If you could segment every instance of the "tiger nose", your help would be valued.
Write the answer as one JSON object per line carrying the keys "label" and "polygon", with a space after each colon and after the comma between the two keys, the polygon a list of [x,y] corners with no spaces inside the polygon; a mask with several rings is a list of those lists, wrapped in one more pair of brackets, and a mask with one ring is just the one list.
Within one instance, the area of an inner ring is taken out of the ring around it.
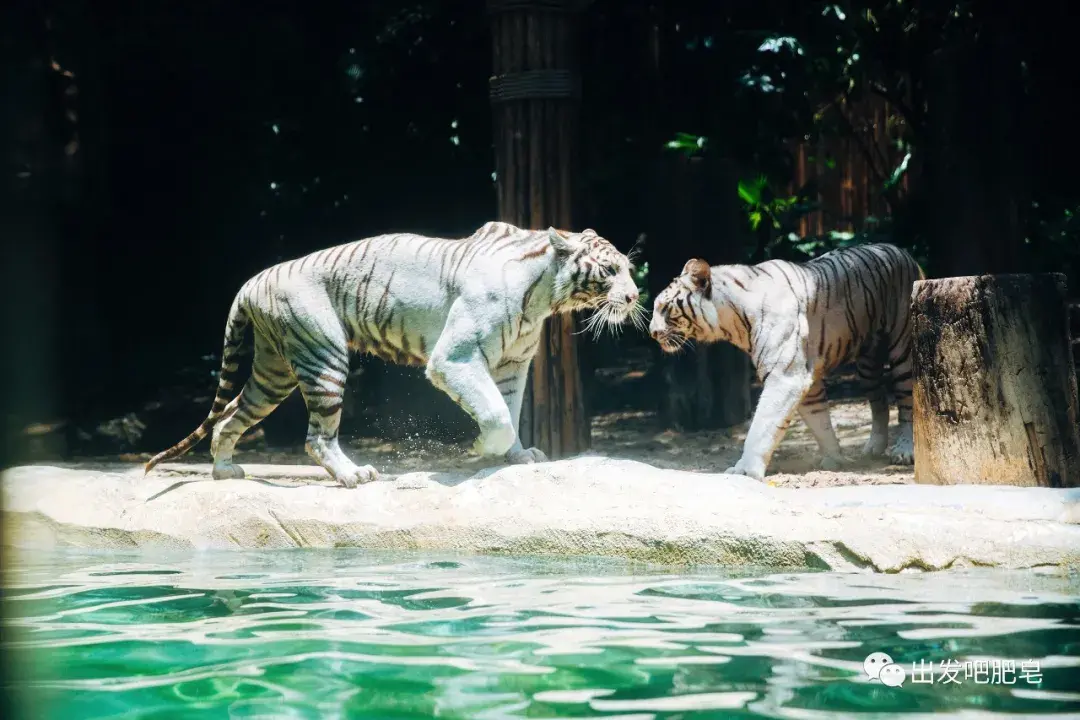
{"label": "tiger nose", "polygon": [[625,300],[627,304],[632,304],[636,303],[639,298],[639,292],[635,290],[634,291],[628,292],[625,296]]}
{"label": "tiger nose", "polygon": [[652,329],[650,332],[651,337],[655,340],[659,339],[662,333],[662,331],[658,329]]}

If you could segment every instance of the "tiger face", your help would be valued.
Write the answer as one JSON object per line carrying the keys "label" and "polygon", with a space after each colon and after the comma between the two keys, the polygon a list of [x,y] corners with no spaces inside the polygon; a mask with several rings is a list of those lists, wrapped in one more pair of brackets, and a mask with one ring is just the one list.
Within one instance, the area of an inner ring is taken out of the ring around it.
{"label": "tiger face", "polygon": [[710,336],[709,327],[715,323],[716,310],[710,301],[712,293],[712,279],[711,268],[705,260],[693,259],[686,263],[681,274],[672,281],[655,299],[652,317],[649,326],[650,335],[658,342],[664,352],[675,353],[691,340],[707,340]]}
{"label": "tiger face", "polygon": [[592,229],[587,229],[580,233],[568,233],[549,229],[549,239],[562,263],[556,278],[556,295],[563,298],[560,310],[591,309],[595,311],[587,326],[592,330],[607,325],[619,325],[629,320],[643,324],[644,311],[638,306],[639,292],[631,273],[632,265],[630,259]]}

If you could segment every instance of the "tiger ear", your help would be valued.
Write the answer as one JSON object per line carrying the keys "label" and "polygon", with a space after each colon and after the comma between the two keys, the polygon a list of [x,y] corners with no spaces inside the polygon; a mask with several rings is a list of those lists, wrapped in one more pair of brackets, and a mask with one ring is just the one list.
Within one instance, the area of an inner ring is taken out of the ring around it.
{"label": "tiger ear", "polygon": [[711,293],[711,268],[707,262],[701,259],[691,259],[684,265],[683,274],[690,278],[696,290],[707,296]]}
{"label": "tiger ear", "polygon": [[599,237],[596,231],[590,228],[587,228],[582,231],[581,235],[587,237]]}
{"label": "tiger ear", "polygon": [[574,252],[575,248],[568,239],[564,237],[553,227],[549,227],[547,231],[549,241],[555,251],[557,256],[561,258],[565,258]]}

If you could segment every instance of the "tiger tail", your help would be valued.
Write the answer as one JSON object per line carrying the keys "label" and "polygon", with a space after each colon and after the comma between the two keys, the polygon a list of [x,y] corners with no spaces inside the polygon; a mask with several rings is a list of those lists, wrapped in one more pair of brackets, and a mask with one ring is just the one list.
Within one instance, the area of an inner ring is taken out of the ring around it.
{"label": "tiger tail", "polygon": [[234,380],[239,367],[238,360],[250,319],[244,308],[242,300],[244,293],[243,288],[235,297],[230,309],[226,325],[221,365],[215,397],[210,411],[206,419],[191,433],[181,441],[151,458],[144,467],[144,475],[159,463],[178,457],[188,452],[210,433],[212,427],[221,417],[233,394]]}

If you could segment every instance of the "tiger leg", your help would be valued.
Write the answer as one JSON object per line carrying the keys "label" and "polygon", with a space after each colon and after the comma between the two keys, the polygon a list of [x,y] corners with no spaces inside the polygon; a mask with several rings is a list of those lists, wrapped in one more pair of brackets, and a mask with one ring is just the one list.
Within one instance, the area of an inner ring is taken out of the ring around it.
{"label": "tiger leg", "polygon": [[896,346],[889,351],[890,369],[889,378],[895,398],[898,414],[898,431],[896,439],[887,454],[893,463],[911,466],[914,462],[913,430],[912,425],[912,364],[910,326],[904,321],[904,332]]}
{"label": "tiger leg", "polygon": [[884,380],[883,364],[877,348],[873,348],[856,358],[856,367],[859,383],[869,401],[872,420],[870,436],[862,449],[862,455],[876,457],[884,454],[888,441],[888,429],[889,411]]}
{"label": "tiger leg", "polygon": [[483,315],[459,300],[451,310],[443,330],[430,355],[425,374],[432,384],[446,393],[479,424],[480,434],[475,446],[480,455],[505,457],[516,445],[520,446],[511,412],[489,369],[488,358],[499,351],[499,327],[478,326],[483,320]]}
{"label": "tiger leg", "polygon": [[288,365],[267,340],[255,329],[255,349],[251,375],[239,395],[226,406],[222,417],[214,427],[211,445],[211,453],[214,459],[212,473],[214,479],[236,479],[245,477],[243,467],[233,463],[232,459],[236,444],[244,432],[258,424],[283,402],[296,387],[297,381]]}
{"label": "tiger leg", "polygon": [[[294,369],[308,412],[308,426],[305,447],[307,454],[340,484],[348,489],[378,479],[378,472],[370,465],[358,466],[349,459],[340,447],[339,434],[344,392],[349,371],[349,353],[344,329],[328,302],[325,307],[309,307],[305,313],[294,313],[287,345],[290,363]],[[306,302],[311,305],[318,304],[310,297]]]}
{"label": "tiger leg", "polygon": [[724,471],[729,474],[740,474],[760,480],[764,477],[767,466],[786,429],[786,425],[813,384],[813,375],[805,366],[805,360],[796,359],[784,370],[777,370],[767,376],[764,381],[761,394],[745,441],[742,454],[736,465]]}
{"label": "tiger leg", "polygon": [[817,377],[798,406],[798,413],[816,440],[822,453],[821,468],[827,470],[838,470],[844,463],[841,451],[831,420],[825,386],[822,377]]}
{"label": "tiger leg", "polygon": [[546,456],[540,449],[533,447],[524,450],[520,441],[520,418],[524,394],[529,374],[530,360],[523,361],[504,361],[492,374],[498,388],[510,412],[516,438],[514,444],[506,454],[506,461],[512,464],[526,464],[548,461]]}

